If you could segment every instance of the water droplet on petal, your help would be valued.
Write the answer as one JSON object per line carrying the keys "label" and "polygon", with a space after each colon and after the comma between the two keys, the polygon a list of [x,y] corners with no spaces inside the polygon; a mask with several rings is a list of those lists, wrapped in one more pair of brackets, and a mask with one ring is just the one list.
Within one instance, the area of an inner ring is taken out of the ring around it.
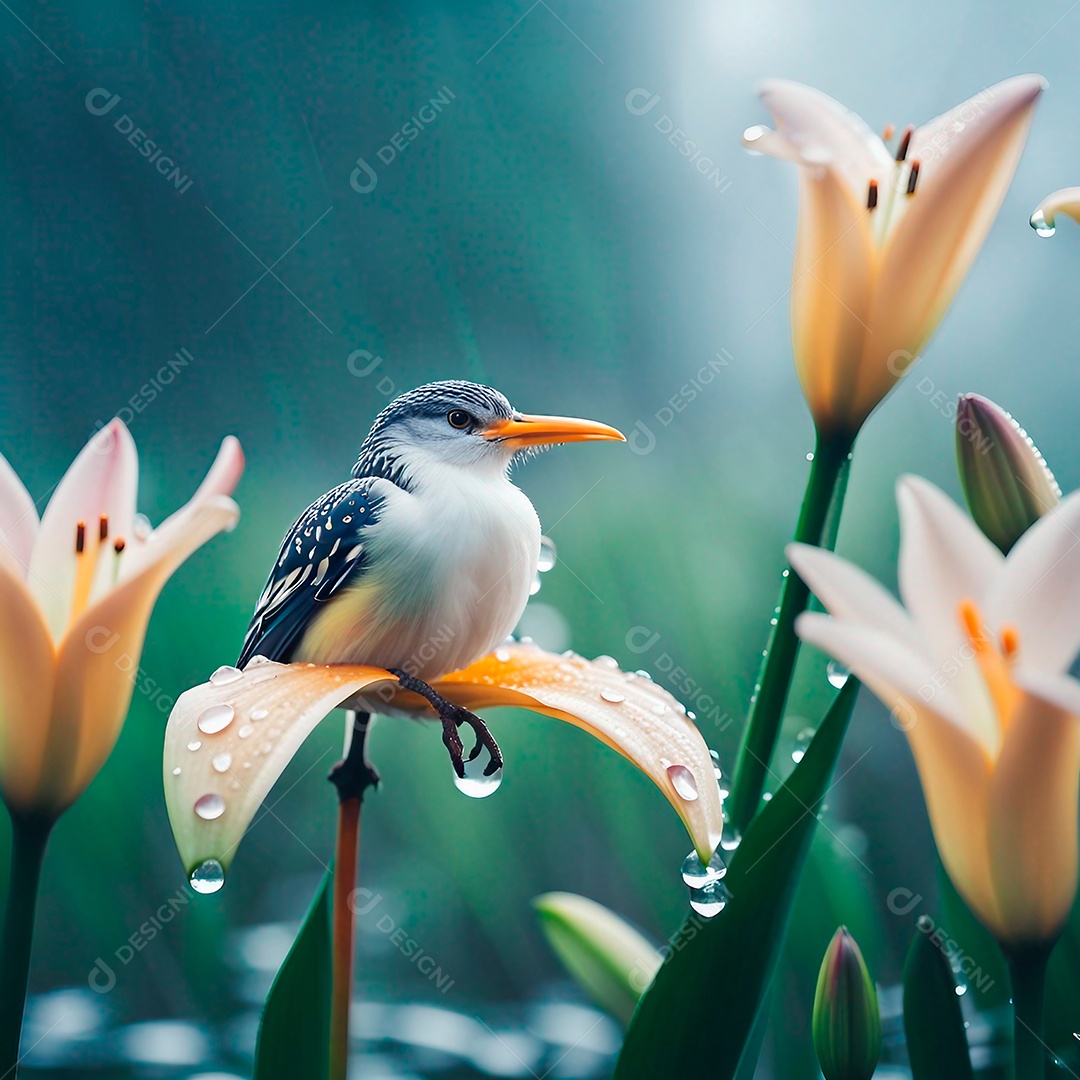
{"label": "water droplet on petal", "polygon": [[681,875],[684,882],[690,889],[699,889],[723,879],[727,872],[727,867],[719,851],[715,852],[707,866],[703,865],[699,856],[695,850],[688,855],[683,862],[681,869]]}
{"label": "water droplet on petal", "polygon": [[181,767],[177,766],[172,771],[172,776],[178,776],[182,773]]}
{"label": "water droplet on petal", "polygon": [[711,918],[720,913],[730,899],[730,895],[722,882],[718,881],[701,888],[690,890],[690,905],[693,910],[705,918]]}
{"label": "water droplet on petal", "polygon": [[600,697],[606,702],[613,704],[619,704],[625,702],[625,695],[615,690],[606,688],[601,690]]}
{"label": "water droplet on petal", "polygon": [[652,676],[647,670],[643,669],[639,669],[633,673],[644,680],[652,681]]}
{"label": "water droplet on petal", "polygon": [[529,596],[534,596],[538,594],[542,585],[539,573],[537,573],[533,578],[529,590]]}
{"label": "water droplet on petal", "polygon": [[202,745],[201,741],[197,740],[192,740],[187,745],[187,749],[192,752],[196,751],[200,749]]}
{"label": "water droplet on petal", "polygon": [[224,665],[216,669],[210,677],[209,682],[216,686],[221,686],[229,684],[239,680],[243,678],[243,672],[234,666]]}
{"label": "water droplet on petal", "polygon": [[144,540],[148,539],[153,531],[153,527],[149,518],[144,513],[136,513],[132,520],[132,532],[137,539]]}
{"label": "water droplet on petal", "polygon": [[1045,214],[1042,210],[1036,210],[1029,219],[1029,223],[1040,237],[1048,237],[1053,236],[1056,231],[1055,225],[1048,223],[1046,219]]}
{"label": "water droplet on petal", "polygon": [[720,845],[723,850],[728,851],[734,851],[739,847],[742,838],[740,832],[733,831],[726,834],[722,840]]}
{"label": "water droplet on petal", "polygon": [[618,670],[618,662],[612,657],[605,654],[596,657],[593,662],[596,666],[613,670]]}
{"label": "water droplet on petal", "polygon": [[693,772],[687,767],[683,765],[674,765],[668,764],[666,768],[667,773],[677,794],[686,801],[693,801],[698,799],[699,795],[697,784]]}
{"label": "water droplet on petal", "polygon": [[839,689],[843,688],[846,684],[850,676],[850,672],[846,667],[832,659],[827,666],[827,675],[828,681],[834,688]]}
{"label": "water droplet on petal", "polygon": [[224,799],[216,793],[209,793],[202,796],[195,802],[194,809],[197,815],[205,820],[214,820],[221,816],[226,810]]}
{"label": "water droplet on petal", "polygon": [[232,755],[228,752],[224,752],[215,756],[212,760],[212,766],[214,770],[220,773],[224,773],[230,768],[232,761]]}
{"label": "water droplet on petal", "polygon": [[254,731],[254,727],[250,724],[244,724],[239,728],[238,733],[239,738],[244,739],[248,738]]}
{"label": "water droplet on petal", "polygon": [[968,987],[962,984],[955,987],[955,992],[957,996],[961,996],[966,994]]}
{"label": "water droplet on petal", "polygon": [[225,873],[221,863],[214,859],[207,859],[190,874],[189,882],[194,891],[203,894],[209,894],[217,892],[222,888],[225,878]]}
{"label": "water droplet on petal", "polygon": [[504,663],[509,661],[511,657],[509,650],[504,648],[500,648],[495,651],[495,658],[500,662]]}
{"label": "water droplet on petal", "polygon": [[250,719],[254,721],[259,721],[264,719],[269,715],[268,710],[261,708],[256,708],[250,714]]}
{"label": "water droplet on petal", "polygon": [[199,717],[197,724],[198,729],[206,734],[216,734],[228,727],[235,715],[233,707],[227,704],[212,705],[204,710]]}
{"label": "water droplet on petal", "polygon": [[458,777],[454,772],[453,779],[456,787],[460,791],[471,798],[486,798],[495,792],[502,782],[503,772],[502,767],[490,776],[484,776],[484,770],[491,759],[482,755],[475,760],[464,762],[465,777]]}
{"label": "water droplet on petal", "polygon": [[541,536],[540,549],[537,564],[537,570],[541,573],[545,573],[553,569],[556,564],[557,554],[556,546],[553,540],[545,536]]}

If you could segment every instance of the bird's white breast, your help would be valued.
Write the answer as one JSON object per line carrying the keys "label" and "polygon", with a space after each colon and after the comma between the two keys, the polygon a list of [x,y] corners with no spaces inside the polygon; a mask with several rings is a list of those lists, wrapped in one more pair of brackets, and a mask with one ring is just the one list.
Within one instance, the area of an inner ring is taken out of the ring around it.
{"label": "bird's white breast", "polygon": [[424,484],[410,493],[388,484],[378,520],[365,534],[364,570],[358,582],[330,601],[305,634],[296,658],[318,662],[349,662],[401,668],[428,682],[465,666],[489,652],[512,632],[527,602],[539,555],[540,523],[529,499],[500,473],[482,477],[452,466],[436,471],[429,468]]}

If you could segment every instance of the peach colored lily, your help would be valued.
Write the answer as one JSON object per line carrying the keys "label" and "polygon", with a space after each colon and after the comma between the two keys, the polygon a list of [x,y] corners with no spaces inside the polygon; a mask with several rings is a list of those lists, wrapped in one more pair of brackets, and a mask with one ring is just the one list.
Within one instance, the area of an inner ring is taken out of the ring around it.
{"label": "peach colored lily", "polygon": [[[427,707],[416,697],[398,689],[395,677],[380,668],[346,665],[279,664],[255,656],[245,669],[222,668],[206,683],[185,692],[176,702],[167,726],[163,761],[166,801],[180,855],[196,887],[206,892],[220,886],[231,858],[261,802],[306,737],[326,714],[362,690],[385,697],[390,707],[424,713]],[[671,695],[644,677],[620,671],[611,657],[588,661],[572,654],[556,656],[526,643],[510,643],[433,685],[447,699],[473,710],[506,705],[530,709],[579,726],[626,757],[651,778],[679,813],[702,859],[707,863],[720,840],[723,824],[721,802],[708,747],[684,709]]]}
{"label": "peach colored lily", "polygon": [[137,452],[127,428],[117,419],[93,436],[59,483],[39,521],[34,502],[7,462],[0,456],[0,794],[12,812],[55,818],[83,792],[112,751],[128,710],[147,624],[160,589],[184,560],[217,532],[234,527],[240,512],[230,496],[244,467],[238,441],[227,437],[211,469],[190,502],[153,530],[136,518]]}
{"label": "peach colored lily", "polygon": [[937,845],[946,871],[971,908],[1000,941],[1017,945],[1051,941],[1062,927],[1076,895],[1078,875],[1077,811],[1080,779],[1080,684],[1067,674],[1080,645],[1080,494],[1074,493],[1036,522],[1004,557],[962,510],[929,482],[909,476],[897,486],[902,532],[898,577],[904,608],[864,572],[828,552],[796,544],[789,549],[790,561],[832,615],[804,614],[796,626],[801,637],[848,666],[891,709],[910,741]]}
{"label": "peach colored lily", "polygon": [[796,365],[812,414],[822,434],[852,436],[920,353],[940,321],[987,234],[1014,173],[1044,81],[1034,74],[1002,81],[921,127],[904,129],[893,152],[858,116],[821,92],[791,81],[768,81],[760,94],[774,116],[778,130],[757,126],[748,129],[742,140],[748,148],[799,164],[800,211],[792,293],[792,327]]}

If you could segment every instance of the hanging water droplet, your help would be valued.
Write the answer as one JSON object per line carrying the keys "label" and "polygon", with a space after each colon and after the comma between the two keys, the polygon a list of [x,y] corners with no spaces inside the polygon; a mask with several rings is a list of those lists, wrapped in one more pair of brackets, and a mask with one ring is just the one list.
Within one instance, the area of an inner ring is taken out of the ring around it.
{"label": "hanging water droplet", "polygon": [[798,763],[802,761],[809,746],[815,734],[815,730],[808,727],[801,730],[796,737],[795,746],[791,754],[793,762]]}
{"label": "hanging water droplet", "polygon": [[686,766],[679,764],[670,764],[665,766],[667,774],[677,794],[686,801],[694,801],[698,799],[699,795],[697,784],[693,772]]}
{"label": "hanging water droplet", "polygon": [[136,513],[132,520],[132,530],[133,534],[137,539],[144,540],[148,539],[153,531],[153,527],[149,518],[144,513]]}
{"label": "hanging water droplet", "polygon": [[214,770],[220,773],[224,773],[230,768],[232,761],[232,755],[228,752],[224,752],[215,756],[212,760],[212,766]]}
{"label": "hanging water droplet", "polygon": [[835,689],[842,689],[846,684],[850,676],[849,670],[843,665],[834,660],[830,660],[827,666],[827,675],[828,681]]}
{"label": "hanging water droplet", "polygon": [[201,741],[194,740],[187,743],[187,749],[192,752],[196,751],[200,749],[202,744]]}
{"label": "hanging water droplet", "polygon": [[962,996],[967,993],[968,986],[961,984],[955,987],[955,992],[957,996]]}
{"label": "hanging water droplet", "polygon": [[1045,214],[1042,210],[1036,210],[1029,219],[1029,223],[1040,237],[1051,237],[1056,231],[1055,225],[1048,223]]}
{"label": "hanging water droplet", "polygon": [[205,820],[215,820],[225,812],[225,803],[223,798],[215,793],[208,793],[200,797],[194,804],[195,813]]}
{"label": "hanging water droplet", "polygon": [[549,572],[556,565],[557,553],[556,545],[553,540],[546,536],[541,536],[540,549],[537,564],[537,570],[541,573]]}
{"label": "hanging water droplet", "polygon": [[529,589],[529,597],[534,596],[538,594],[542,585],[539,573],[534,575],[534,576]]}
{"label": "hanging water droplet", "polygon": [[224,665],[216,669],[211,675],[209,679],[210,683],[216,686],[220,686],[230,684],[243,678],[243,672],[234,666]]}
{"label": "hanging water droplet", "polygon": [[612,670],[618,670],[618,663],[613,657],[603,654],[596,657],[593,662],[594,665]]}
{"label": "hanging water droplet", "polygon": [[600,697],[605,701],[612,704],[620,704],[626,701],[625,695],[615,690],[606,688],[601,690]]}
{"label": "hanging water droplet", "polygon": [[482,756],[470,762],[464,762],[465,777],[458,777],[454,772],[453,779],[456,787],[460,791],[471,798],[485,798],[496,792],[502,781],[503,769],[501,768],[491,775],[485,777],[484,770],[490,759]]}
{"label": "hanging water droplet", "polygon": [[647,670],[643,669],[638,669],[634,674],[643,679],[650,681],[652,681],[652,676]]}
{"label": "hanging water droplet", "polygon": [[739,832],[734,830],[726,833],[722,840],[720,845],[723,850],[728,851],[734,851],[739,847],[742,838]]}
{"label": "hanging water droplet", "polygon": [[761,797],[763,802],[768,802],[772,800],[773,796],[772,792],[764,792]]}
{"label": "hanging water droplet", "polygon": [[814,452],[807,452],[805,456],[807,461],[814,461]]}
{"label": "hanging water droplet", "polygon": [[199,730],[206,734],[216,734],[228,727],[235,715],[233,707],[227,704],[212,705],[204,710],[199,717],[197,723]]}
{"label": "hanging water droplet", "polygon": [[690,905],[693,910],[705,918],[711,918],[720,913],[728,902],[730,895],[722,882],[718,881],[702,888],[690,890]]}
{"label": "hanging water droplet", "polygon": [[207,859],[190,874],[189,882],[193,890],[201,894],[209,894],[217,892],[222,888],[225,878],[225,872],[220,862],[214,859]]}
{"label": "hanging water droplet", "polygon": [[248,738],[254,732],[254,727],[250,724],[244,724],[239,728],[238,733],[239,738],[244,739]]}
{"label": "hanging water droplet", "polygon": [[719,851],[715,851],[707,867],[703,864],[696,850],[691,852],[684,860],[680,872],[684,882],[690,889],[699,889],[723,879],[727,872],[727,867]]}
{"label": "hanging water droplet", "polygon": [[500,648],[495,651],[495,658],[500,662],[505,663],[509,661],[511,657],[510,651],[504,648]]}
{"label": "hanging water droplet", "polygon": [[[723,786],[718,786],[718,796],[722,801],[727,799],[730,795],[730,789]],[[720,779],[720,773],[716,769],[715,774],[718,780]]]}
{"label": "hanging water droplet", "polygon": [[250,719],[254,721],[259,721],[264,719],[269,715],[268,710],[261,708],[256,708],[250,714]]}

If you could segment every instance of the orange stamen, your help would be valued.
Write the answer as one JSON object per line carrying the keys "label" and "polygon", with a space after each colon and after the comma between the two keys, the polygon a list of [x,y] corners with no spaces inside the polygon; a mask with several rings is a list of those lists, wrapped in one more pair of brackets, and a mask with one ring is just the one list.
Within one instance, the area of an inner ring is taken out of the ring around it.
{"label": "orange stamen", "polygon": [[895,126],[890,123],[885,126],[882,136],[883,142],[888,142],[893,136],[895,132]]}
{"label": "orange stamen", "polygon": [[958,615],[992,700],[1001,730],[1006,730],[1022,695],[1011,678],[1012,664],[1019,650],[1019,634],[1014,626],[1003,626],[999,639],[1000,649],[985,627],[979,609],[973,601],[965,599],[958,605]]}

